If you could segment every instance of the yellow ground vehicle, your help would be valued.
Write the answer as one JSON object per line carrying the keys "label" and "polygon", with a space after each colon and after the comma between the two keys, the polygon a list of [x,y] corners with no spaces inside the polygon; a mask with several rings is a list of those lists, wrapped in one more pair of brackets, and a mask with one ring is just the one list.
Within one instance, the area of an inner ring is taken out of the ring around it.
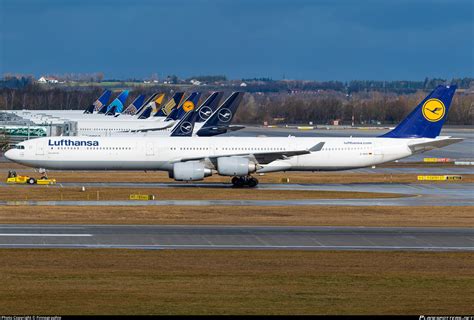
{"label": "yellow ground vehicle", "polygon": [[16,171],[9,171],[6,183],[17,184],[30,184],[47,185],[54,184],[56,183],[56,179],[50,179],[43,175],[40,179],[36,179],[32,177],[27,176],[23,176],[17,175]]}

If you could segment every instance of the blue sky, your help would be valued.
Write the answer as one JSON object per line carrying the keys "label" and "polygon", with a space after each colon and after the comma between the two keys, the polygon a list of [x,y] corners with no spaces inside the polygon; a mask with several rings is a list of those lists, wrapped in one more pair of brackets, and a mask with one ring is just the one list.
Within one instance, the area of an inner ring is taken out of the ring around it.
{"label": "blue sky", "polygon": [[172,73],[182,77],[204,74],[225,74],[231,79],[261,77],[319,80],[346,80],[361,79],[394,80],[398,79],[419,80],[427,76],[448,78],[474,76],[474,2],[470,0],[409,0],[379,1],[323,0],[163,0],[0,0],[0,72],[26,73],[31,74],[104,72],[106,78],[141,78],[156,73],[162,77]]}

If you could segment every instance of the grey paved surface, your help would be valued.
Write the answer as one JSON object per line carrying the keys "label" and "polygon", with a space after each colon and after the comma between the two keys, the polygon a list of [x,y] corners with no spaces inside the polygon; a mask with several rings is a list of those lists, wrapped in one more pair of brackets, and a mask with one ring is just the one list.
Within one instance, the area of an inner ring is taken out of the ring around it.
{"label": "grey paved surface", "polygon": [[282,249],[305,250],[405,250],[428,251],[474,251],[474,228],[378,228],[356,227],[261,227],[239,226],[156,226],[130,225],[126,226],[96,225],[0,225],[0,248],[119,248],[142,249]]}
{"label": "grey paved surface", "polygon": [[[474,174],[474,166],[456,166],[452,167],[408,167],[398,168],[394,167],[386,168],[366,168],[342,171],[332,172],[330,173],[336,174],[357,173],[376,173],[397,174],[401,173],[418,174],[449,174]],[[29,172],[36,172],[38,171],[32,168],[25,169],[18,169],[16,170],[19,174]],[[0,172],[4,172],[5,177],[10,169],[6,168],[0,168]],[[61,172],[60,170],[48,170],[50,176],[54,177],[54,172]],[[318,172],[313,173],[315,183],[318,180]],[[90,171],[86,172],[86,174],[94,175],[94,173]],[[119,171],[107,171],[112,174],[115,172],[121,172]],[[72,172],[74,171],[70,171],[64,170],[62,172]]]}
{"label": "grey paved surface", "polygon": [[[207,206],[211,205],[222,206],[297,206],[320,205],[343,206],[474,206],[474,183],[432,184],[382,184],[378,183],[362,184],[260,184],[255,191],[264,190],[300,190],[323,191],[341,191],[341,197],[337,199],[275,200],[160,200],[160,188],[208,188],[210,193],[216,188],[231,188],[228,184],[214,183],[191,183],[187,184],[173,183],[64,183],[63,186],[84,187],[127,187],[135,189],[142,188],[156,188],[155,196],[157,200],[151,201],[131,201],[127,200],[109,201],[0,201],[0,205],[7,205],[11,206],[24,205],[49,206],[167,206],[171,205],[190,206]],[[378,198],[356,199],[344,198],[343,192],[371,192],[392,193],[397,196],[393,198]],[[11,187],[18,188],[60,188],[60,185],[46,187],[38,186],[19,185]],[[405,196],[398,198],[400,194]]]}

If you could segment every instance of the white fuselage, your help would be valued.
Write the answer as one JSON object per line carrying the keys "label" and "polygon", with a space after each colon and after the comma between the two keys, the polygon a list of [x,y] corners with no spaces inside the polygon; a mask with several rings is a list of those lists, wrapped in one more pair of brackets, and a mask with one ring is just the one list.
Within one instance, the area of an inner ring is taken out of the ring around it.
{"label": "white fuselage", "polygon": [[20,143],[21,149],[11,149],[4,155],[11,160],[32,167],[50,169],[81,170],[156,170],[171,171],[174,163],[188,160],[244,155],[253,155],[302,150],[308,150],[319,143],[324,142],[322,150],[306,154],[282,158],[260,166],[258,172],[265,172],[295,170],[299,171],[342,170],[370,166],[407,157],[413,154],[408,144],[414,141],[430,141],[434,139],[353,138],[247,137],[81,137],[49,137],[30,140]]}
{"label": "white fuselage", "polygon": [[159,131],[169,134],[170,130],[176,122],[175,120],[167,121],[160,120],[161,118],[154,121],[149,121],[146,119],[141,119],[121,120],[114,118],[115,119],[95,120],[77,120],[77,136],[94,136],[101,137],[110,136],[116,133],[142,130]]}
{"label": "white fuselage", "polygon": [[44,124],[61,124],[69,121],[77,123],[77,136],[92,136],[99,137],[110,136],[116,133],[141,130],[145,130],[158,131],[163,130],[163,135],[169,135],[170,128],[177,122],[173,120],[169,121],[164,121],[166,117],[151,117],[147,119],[139,119],[136,117],[128,115],[121,115],[118,117],[110,116],[106,116],[102,114],[83,114],[82,112],[74,110],[62,111],[51,111],[45,110],[44,112],[22,111],[15,112],[15,114],[27,120],[30,120],[39,125]]}

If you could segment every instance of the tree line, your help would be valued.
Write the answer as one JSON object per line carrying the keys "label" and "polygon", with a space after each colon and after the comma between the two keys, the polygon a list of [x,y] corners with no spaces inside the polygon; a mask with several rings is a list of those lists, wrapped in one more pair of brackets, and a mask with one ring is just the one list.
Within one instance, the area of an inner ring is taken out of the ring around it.
{"label": "tree line", "polygon": [[[236,116],[235,123],[260,124],[264,122],[271,124],[285,123],[296,124],[307,124],[311,122],[315,124],[329,124],[334,120],[339,120],[346,125],[350,125],[353,120],[356,125],[363,124],[367,125],[374,124],[395,124],[403,120],[426,95],[426,92],[420,91],[413,94],[388,94],[380,92],[358,93],[348,95],[332,92],[324,92],[312,95],[304,94],[289,95],[279,94],[246,94]],[[447,124],[456,125],[472,125],[474,121],[474,94],[457,94],[453,99],[447,120]]]}
{"label": "tree line", "polygon": [[[386,124],[398,123],[425,97],[428,91],[424,90],[417,90],[413,93],[400,93],[377,91],[359,91],[348,94],[344,92],[329,90],[321,90],[314,92],[301,91],[263,92],[247,92],[235,118],[235,123],[261,124],[266,121],[270,124],[279,122],[300,124],[312,122],[316,124],[326,124],[337,119],[342,120],[344,124],[350,124],[353,118],[356,124],[373,124],[379,122]],[[97,99],[103,89],[96,86],[75,88],[65,87],[47,87],[34,84],[30,84],[20,89],[4,88],[0,89],[0,110],[27,109],[31,110],[52,109],[84,109]],[[467,125],[472,125],[474,121],[474,94],[466,92],[458,92],[453,99],[452,106],[448,116],[448,124]],[[150,87],[139,86],[130,92],[128,103],[140,94],[150,95],[156,92],[165,92],[169,98],[172,93],[181,88],[172,86]],[[227,95],[232,91],[242,89],[230,88],[223,89]],[[206,91],[223,90],[220,88],[206,87]],[[203,91],[201,87],[197,91]]]}

